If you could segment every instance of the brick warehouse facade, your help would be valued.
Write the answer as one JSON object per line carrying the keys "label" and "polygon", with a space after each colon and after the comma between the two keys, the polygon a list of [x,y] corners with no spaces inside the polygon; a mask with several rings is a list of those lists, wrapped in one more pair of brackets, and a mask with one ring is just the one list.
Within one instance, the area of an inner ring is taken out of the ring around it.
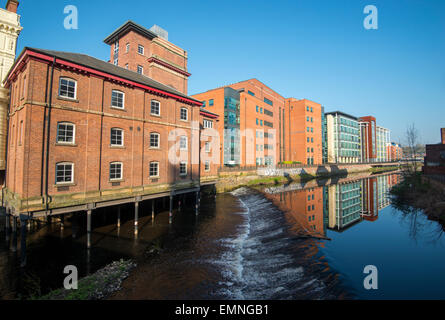
{"label": "brick warehouse facade", "polygon": [[[217,129],[217,115],[200,110],[201,102],[137,73],[85,55],[25,48],[9,74],[6,86],[11,89],[11,96],[6,186],[4,190],[4,199],[8,207],[13,209],[15,213],[42,211],[100,201],[152,194],[199,186],[202,177],[215,175],[215,167],[200,172],[199,141],[201,131],[199,125],[207,121],[212,122],[213,130]],[[210,147],[212,152],[219,149],[212,143]]]}
{"label": "brick warehouse facade", "polygon": [[110,46],[110,62],[118,66],[140,73],[171,87],[184,94],[187,94],[188,82],[188,78],[191,74],[187,72],[187,52],[168,41],[168,32],[155,25],[149,30],[131,21],[128,21],[120,27],[103,41]]}

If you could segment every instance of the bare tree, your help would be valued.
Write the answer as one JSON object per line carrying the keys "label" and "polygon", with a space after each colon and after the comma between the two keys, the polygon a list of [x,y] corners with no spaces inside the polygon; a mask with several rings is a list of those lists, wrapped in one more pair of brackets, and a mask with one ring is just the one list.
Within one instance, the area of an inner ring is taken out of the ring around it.
{"label": "bare tree", "polygon": [[406,135],[408,150],[409,148],[409,158],[407,168],[407,174],[412,175],[417,171],[416,151],[417,149],[418,142],[419,136],[418,131],[415,126],[413,122],[412,124],[407,127]]}

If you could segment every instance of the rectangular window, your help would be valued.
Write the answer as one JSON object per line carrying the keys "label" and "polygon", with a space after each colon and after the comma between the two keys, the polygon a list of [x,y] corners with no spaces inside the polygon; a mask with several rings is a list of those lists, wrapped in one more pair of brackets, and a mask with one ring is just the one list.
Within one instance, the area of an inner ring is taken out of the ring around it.
{"label": "rectangular window", "polygon": [[203,124],[204,128],[213,128],[213,121],[207,120],[203,120]]}
{"label": "rectangular window", "polygon": [[259,112],[259,106],[256,106],[256,112]]}
{"label": "rectangular window", "polygon": [[213,106],[214,104],[214,99],[210,99],[209,102],[209,106]]}
{"label": "rectangular window", "polygon": [[149,172],[149,176],[152,177],[159,177],[159,163],[157,162],[150,162]]}
{"label": "rectangular window", "polygon": [[180,113],[180,119],[184,121],[187,121],[188,119],[188,109],[186,108],[181,108]]}
{"label": "rectangular window", "polygon": [[143,46],[139,44],[138,47],[138,53],[142,55],[144,55],[144,47]]}
{"label": "rectangular window", "polygon": [[183,176],[186,175],[187,175],[187,162],[183,162],[185,161],[181,162],[180,163],[179,174]]}
{"label": "rectangular window", "polygon": [[180,139],[180,150],[187,150],[187,144],[188,146],[187,140],[187,136],[181,136]]}
{"label": "rectangular window", "polygon": [[138,65],[137,68],[137,73],[143,75],[143,67],[140,65]]}
{"label": "rectangular window", "polygon": [[111,104],[112,106],[113,107],[121,109],[124,109],[124,93],[116,90],[112,90]]}
{"label": "rectangular window", "polygon": [[76,81],[71,79],[65,78],[60,78],[59,83],[59,96],[67,98],[74,99],[76,98]]}
{"label": "rectangular window", "polygon": [[56,184],[71,183],[73,182],[73,164],[71,163],[60,163],[56,165]]}
{"label": "rectangular window", "polygon": [[110,180],[121,180],[122,178],[122,163],[118,162],[113,162],[115,163],[110,163]]}
{"label": "rectangular window", "polygon": [[264,109],[264,114],[268,115],[269,116],[273,117],[273,112],[266,109]]}
{"label": "rectangular window", "polygon": [[152,100],[151,103],[151,115],[161,116],[160,115],[160,102],[156,101],[157,100]]}
{"label": "rectangular window", "polygon": [[260,120],[260,125],[263,126],[263,120]]}
{"label": "rectangular window", "polygon": [[158,133],[150,133],[150,148],[159,148],[160,146],[160,134]]}
{"label": "rectangular window", "polygon": [[125,66],[126,69],[128,70],[129,67],[128,62]]}
{"label": "rectangular window", "polygon": [[205,163],[204,168],[205,166],[204,170],[206,171],[210,171],[210,161],[205,161]]}
{"label": "rectangular window", "polygon": [[273,123],[266,121],[264,121],[264,125],[270,127],[274,128],[273,127]]}
{"label": "rectangular window", "polygon": [[266,98],[264,98],[264,102],[270,105],[271,106],[273,106],[273,102],[270,100]]}
{"label": "rectangular window", "polygon": [[58,123],[57,130],[57,143],[59,143],[74,144],[75,134],[75,128],[74,124],[70,123],[66,123],[60,122],[62,123]]}
{"label": "rectangular window", "polygon": [[252,91],[248,90],[248,94],[252,96],[256,96],[255,95]]}
{"label": "rectangular window", "polygon": [[209,153],[211,149],[211,147],[210,142],[205,142],[205,152]]}
{"label": "rectangular window", "polygon": [[130,49],[130,45],[128,42],[126,45],[126,53],[128,53]]}
{"label": "rectangular window", "polygon": [[112,128],[111,131],[111,140],[110,142],[111,146],[123,146],[123,130],[118,128]]}

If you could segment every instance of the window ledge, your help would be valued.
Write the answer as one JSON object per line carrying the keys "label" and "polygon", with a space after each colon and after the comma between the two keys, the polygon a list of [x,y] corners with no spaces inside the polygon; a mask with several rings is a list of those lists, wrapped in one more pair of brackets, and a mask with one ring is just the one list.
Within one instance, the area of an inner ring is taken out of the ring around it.
{"label": "window ledge", "polygon": [[77,147],[78,145],[74,143],[65,143],[57,142],[56,141],[55,146],[60,146],[73,147]]}
{"label": "window ledge", "polygon": [[118,110],[126,112],[126,109],[124,108],[122,108],[114,106],[110,106],[111,109]]}
{"label": "window ledge", "polygon": [[125,146],[111,145],[110,144],[110,148],[115,149],[126,149],[126,147]]}
{"label": "window ledge", "polygon": [[161,115],[155,114],[150,113],[151,116],[157,117],[161,118]]}
{"label": "window ledge", "polygon": [[162,148],[158,147],[149,147],[150,150],[159,150]]}
{"label": "window ledge", "polygon": [[109,179],[108,182],[111,183],[121,182],[125,182],[125,179]]}
{"label": "window ledge", "polygon": [[57,183],[53,186],[57,188],[60,187],[74,186],[78,185],[77,184],[73,182],[69,182],[71,183]]}
{"label": "window ledge", "polygon": [[61,96],[56,97],[60,100],[68,101],[73,102],[79,103],[79,100],[75,98],[73,98],[65,97]]}
{"label": "window ledge", "polygon": [[180,121],[185,122],[189,122],[188,118],[187,120],[181,119],[180,119]]}

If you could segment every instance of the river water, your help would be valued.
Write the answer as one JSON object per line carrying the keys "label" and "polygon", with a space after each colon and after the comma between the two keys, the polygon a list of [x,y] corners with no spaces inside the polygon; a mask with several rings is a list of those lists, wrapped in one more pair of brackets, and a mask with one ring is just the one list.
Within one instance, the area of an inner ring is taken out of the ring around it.
{"label": "river water", "polygon": [[[116,209],[99,210],[93,214],[92,249],[86,250],[85,216],[78,213],[65,221],[65,226],[62,231],[59,223],[31,225],[28,230],[25,267],[19,267],[24,258],[19,235],[16,240],[4,231],[4,218],[0,220],[0,299],[28,298],[62,286],[64,277],[63,270],[66,265],[78,266],[80,277],[89,274],[117,259],[134,258],[138,266],[123,284],[123,289],[111,299],[445,299],[445,243],[442,226],[436,222],[427,220],[422,212],[403,212],[392,207],[388,190],[401,180],[397,174],[353,177],[269,187],[258,190],[242,188],[230,193],[202,199],[200,213],[195,215],[191,199],[175,212],[172,225],[168,223],[168,212],[162,209],[162,202],[156,203],[156,218],[151,220],[151,203],[141,205],[138,235],[134,234],[133,209],[129,206],[122,209],[122,227],[116,228]],[[368,265],[376,266],[378,273],[378,289],[365,290],[363,283],[366,276],[363,269]],[[10,250],[17,241],[17,251]]]}

